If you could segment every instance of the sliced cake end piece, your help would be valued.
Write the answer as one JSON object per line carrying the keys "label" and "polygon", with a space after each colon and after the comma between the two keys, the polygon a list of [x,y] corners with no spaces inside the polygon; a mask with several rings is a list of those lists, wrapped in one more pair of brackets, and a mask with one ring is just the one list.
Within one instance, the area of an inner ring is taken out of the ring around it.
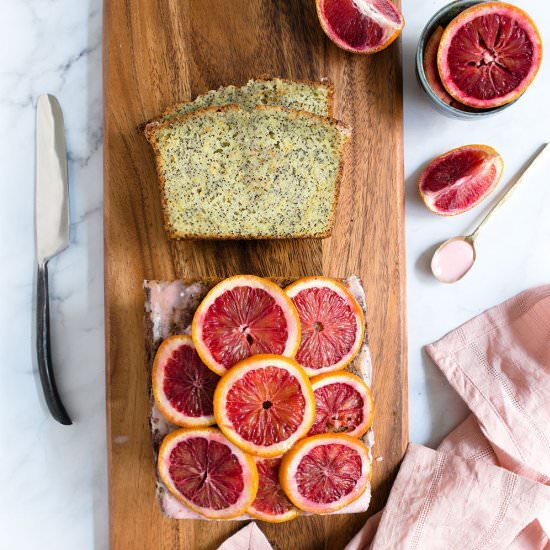
{"label": "sliced cake end piece", "polygon": [[163,121],[203,108],[211,106],[221,106],[235,103],[245,109],[252,110],[258,105],[277,105],[292,109],[307,111],[322,116],[333,116],[333,101],[334,89],[332,84],[326,79],[320,82],[287,80],[280,78],[265,78],[250,79],[243,87],[224,86],[197,96],[193,101],[184,102],[168,108],[163,113],[161,119]]}

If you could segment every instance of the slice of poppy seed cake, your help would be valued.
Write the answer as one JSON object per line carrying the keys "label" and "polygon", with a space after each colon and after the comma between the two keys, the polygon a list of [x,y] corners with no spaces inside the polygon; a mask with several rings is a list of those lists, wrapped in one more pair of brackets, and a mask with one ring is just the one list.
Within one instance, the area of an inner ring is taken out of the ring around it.
{"label": "slice of poppy seed cake", "polygon": [[250,79],[246,85],[240,87],[226,86],[211,90],[198,96],[195,100],[181,103],[169,108],[162,114],[161,121],[168,120],[195,110],[211,106],[221,106],[231,104],[236,104],[251,111],[258,105],[278,105],[288,108],[306,111],[323,116],[333,116],[333,85],[327,81],[319,82],[295,81],[278,78],[266,79]]}
{"label": "slice of poppy seed cake", "polygon": [[171,238],[243,239],[327,237],[331,232],[343,166],[345,148],[352,131],[334,119],[321,117],[310,113],[273,106],[259,106],[250,111],[235,105],[219,107],[209,107],[162,123],[154,122],[146,126],[145,133],[155,152],[166,230]]}

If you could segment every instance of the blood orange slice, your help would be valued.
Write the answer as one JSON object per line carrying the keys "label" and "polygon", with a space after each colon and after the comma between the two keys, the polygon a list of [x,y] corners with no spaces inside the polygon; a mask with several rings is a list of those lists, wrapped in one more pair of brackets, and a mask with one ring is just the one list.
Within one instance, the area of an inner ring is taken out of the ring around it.
{"label": "blood orange slice", "polygon": [[198,354],[206,365],[217,374],[222,375],[237,362],[256,354],[269,353],[292,357],[296,354],[300,340],[300,327],[298,315],[291,301],[281,288],[269,280],[249,275],[239,275],[223,280],[210,291],[196,310],[192,324],[192,335]]}
{"label": "blood orange slice", "polygon": [[371,393],[367,385],[357,376],[349,372],[342,371],[323,374],[311,379],[316,405],[316,416],[308,435],[313,435],[330,432],[337,433],[346,433],[351,436],[360,437],[366,433],[372,424],[374,412],[374,405]]}
{"label": "blood orange slice", "polygon": [[301,327],[301,343],[295,358],[310,377],[321,373],[333,371],[343,368],[353,360],[359,351],[363,340],[364,330],[364,317],[360,306],[346,287],[333,279],[322,277],[309,277],[298,280],[284,290],[292,300],[299,314]]}
{"label": "blood orange slice", "polygon": [[213,412],[213,395],[219,377],[204,365],[197,353],[191,337],[186,335],[176,335],[168,338],[162,342],[157,351],[154,361],[152,373],[152,385],[154,398],[158,408],[165,417],[174,424],[186,427],[201,427],[211,425],[215,423]]}
{"label": "blood orange slice", "polygon": [[358,499],[368,486],[370,475],[370,461],[367,447],[360,440],[345,434],[320,434],[301,440],[282,459],[280,470],[280,482],[287,496],[299,509],[314,513],[327,513],[335,511]]}
{"label": "blood orange slice", "polygon": [[404,21],[400,12],[393,3],[388,0],[316,0],[317,13],[322,27],[327,36],[338,46],[343,49],[355,53],[374,53],[387,47],[398,37],[404,25]]}
{"label": "blood orange slice", "polygon": [[490,194],[497,185],[502,175],[504,165],[502,157],[491,147],[484,145],[467,145],[452,150],[434,159],[425,169],[421,175],[419,182],[419,192],[426,206],[432,211],[438,214],[447,216],[460,214],[476,206]]}
{"label": "blood orange slice", "polygon": [[438,50],[438,69],[443,84],[450,95],[463,104],[478,108],[492,108],[506,104],[520,96],[533,81],[542,61],[542,42],[538,29],[527,13],[515,6],[502,2],[482,2],[465,10],[452,20],[443,33]]}
{"label": "blood orange slice", "polygon": [[305,372],[294,360],[280,356],[264,354],[251,357],[242,361],[229,370],[219,382],[214,395],[214,414],[218,425],[227,438],[245,451],[257,456],[266,457],[278,456],[284,453],[299,439],[307,434],[315,416],[315,403],[311,384]]}
{"label": "blood orange slice", "polygon": [[194,511],[210,519],[225,519],[241,515],[255,499],[258,487],[258,473],[254,460],[227,440],[220,431],[214,428],[182,429],[174,431],[165,437],[160,448],[158,458],[158,469],[160,477],[172,494]]}
{"label": "blood orange slice", "polygon": [[256,458],[255,460],[259,476],[259,486],[256,498],[250,507],[248,508],[247,513],[254,518],[269,522],[278,523],[294,519],[297,515],[298,511],[287,497],[279,483],[279,470],[281,459],[277,458]]}

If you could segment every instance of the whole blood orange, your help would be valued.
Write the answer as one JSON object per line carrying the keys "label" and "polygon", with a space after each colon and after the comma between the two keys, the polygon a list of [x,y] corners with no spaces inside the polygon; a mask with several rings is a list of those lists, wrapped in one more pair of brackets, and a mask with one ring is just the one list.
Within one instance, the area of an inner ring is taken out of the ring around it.
{"label": "whole blood orange", "polygon": [[155,356],[152,373],[152,388],[156,404],[160,411],[170,422],[184,427],[207,426],[215,423],[213,412],[213,395],[219,377],[204,365],[197,353],[191,337],[186,335],[176,335],[168,338],[160,345]]}
{"label": "whole blood orange", "polygon": [[460,214],[476,206],[492,192],[501,178],[504,166],[502,158],[492,147],[477,144],[463,146],[447,152],[433,160],[422,173],[418,184],[419,192],[426,206],[432,211],[438,214],[447,216]]}
{"label": "whole blood orange", "polygon": [[342,369],[354,359],[362,344],[364,332],[364,317],[360,306],[346,287],[336,280],[324,277],[307,277],[297,281],[286,288],[286,293],[292,300],[298,312],[301,326],[301,342],[295,358],[309,376]]}
{"label": "whole blood orange", "polygon": [[374,406],[371,393],[364,381],[354,374],[344,371],[319,375],[311,380],[316,406],[316,416],[308,435],[313,435],[330,432],[337,433],[346,433],[351,436],[360,437],[366,433],[372,424],[374,412]]}
{"label": "whole blood orange", "polygon": [[294,519],[297,515],[298,511],[287,497],[279,483],[279,470],[281,459],[277,457],[275,458],[256,458],[255,460],[259,476],[259,484],[256,498],[252,504],[247,510],[247,514],[257,519],[269,522],[278,523]]}
{"label": "whole blood orange", "polygon": [[256,354],[269,353],[292,357],[296,354],[300,340],[300,325],[298,315],[291,301],[282,289],[269,280],[249,275],[238,275],[224,280],[215,286],[205,297],[195,312],[192,324],[192,335],[198,354],[206,365],[217,374],[222,375],[237,362]]}
{"label": "whole blood orange", "polygon": [[542,61],[542,42],[538,29],[527,13],[515,6],[502,2],[482,2],[465,10],[450,22],[442,35],[438,51],[438,69],[442,82],[449,94],[462,104],[477,108],[491,108],[503,105],[512,101],[521,95],[534,79]]}
{"label": "whole blood orange", "polygon": [[388,0],[316,0],[317,13],[322,27],[327,36],[338,46],[343,49],[355,53],[374,53],[387,47],[398,37],[404,25],[404,21],[400,12],[393,3]]}
{"label": "whole blood orange", "polygon": [[294,360],[276,355],[263,354],[250,357],[242,361],[229,370],[220,380],[214,394],[214,414],[218,425],[228,439],[245,451],[256,456],[267,457],[279,456],[285,452],[299,439],[307,434],[315,416],[315,403],[311,384],[305,372]]}
{"label": "whole blood orange", "polygon": [[220,431],[214,428],[181,429],[168,434],[164,439],[159,450],[158,461],[159,475],[172,494],[194,511],[209,519],[225,519],[240,516],[255,499],[258,487],[258,473],[254,460],[227,440]]}
{"label": "whole blood orange", "polygon": [[328,513],[336,511],[357,499],[365,490],[369,482],[371,466],[368,449],[360,440],[345,434],[321,434],[302,439],[282,459],[279,476],[281,484],[287,496],[299,509],[313,513]]}

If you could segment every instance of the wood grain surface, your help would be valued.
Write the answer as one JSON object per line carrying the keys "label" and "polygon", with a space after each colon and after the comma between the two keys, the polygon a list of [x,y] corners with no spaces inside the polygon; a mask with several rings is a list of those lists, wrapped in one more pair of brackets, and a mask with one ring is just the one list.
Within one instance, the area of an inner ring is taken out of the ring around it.
{"label": "wood grain surface", "polygon": [[[148,406],[143,329],[143,280],[225,276],[240,273],[288,277],[318,274],[340,277],[355,273],[365,281],[369,311],[370,345],[374,367],[376,455],[384,458],[374,463],[372,508],[366,514],[301,518],[283,525],[258,523],[276,549],[342,549],[369,516],[383,506],[407,442],[404,226],[404,190],[402,160],[402,93],[399,42],[375,56],[350,55],[333,46],[319,27],[313,0],[104,0],[104,201],[106,354],[110,498],[110,537],[112,550],[213,549],[243,525],[238,522],[175,521],[162,517],[155,497],[152,452],[147,420]],[[241,84],[260,74],[312,80],[327,76],[336,84],[335,116],[353,126],[354,132],[332,238],[323,241],[199,242],[169,242],[163,231],[159,195],[152,153],[136,127],[171,104],[224,84]]]}

